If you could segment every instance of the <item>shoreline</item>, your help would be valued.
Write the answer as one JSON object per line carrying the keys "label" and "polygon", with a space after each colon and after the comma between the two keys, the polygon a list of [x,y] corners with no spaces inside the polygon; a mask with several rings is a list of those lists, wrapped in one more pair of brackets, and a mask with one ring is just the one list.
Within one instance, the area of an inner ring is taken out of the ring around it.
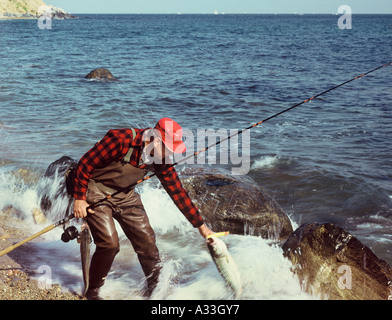
{"label": "shoreline", "polygon": [[[7,12],[0,12],[0,20],[36,20],[40,19],[43,15],[41,14],[25,13],[15,12],[17,13]],[[77,17],[59,9],[55,8],[54,9],[54,10],[44,17],[49,18],[53,20],[59,20],[76,19]]]}
{"label": "shoreline", "polygon": [[[36,274],[36,271],[30,270],[22,264],[23,253],[19,255],[14,252],[11,257],[7,254],[0,257],[0,300],[81,300],[86,299],[75,293],[70,292],[64,289],[58,284],[52,284],[46,287],[37,280],[33,278]],[[11,217],[7,214],[7,210],[0,210],[0,251],[20,241],[26,237],[26,233],[22,228],[23,222],[15,217]]]}
{"label": "shoreline", "polygon": [[26,17],[14,17],[0,16],[0,20],[37,20],[40,18]]}

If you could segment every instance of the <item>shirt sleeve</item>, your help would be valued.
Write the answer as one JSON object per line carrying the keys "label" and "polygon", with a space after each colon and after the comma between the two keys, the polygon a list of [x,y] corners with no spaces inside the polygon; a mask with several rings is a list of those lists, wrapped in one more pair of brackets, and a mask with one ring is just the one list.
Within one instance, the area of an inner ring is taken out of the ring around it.
{"label": "shirt sleeve", "polygon": [[109,164],[113,161],[121,157],[123,148],[123,143],[121,138],[114,134],[114,130],[112,130],[107,133],[103,139],[96,143],[94,147],[87,152],[80,160],[76,169],[74,185],[74,198],[78,200],[86,200],[86,195],[88,184],[92,176],[94,169],[103,167]]}
{"label": "shirt sleeve", "polygon": [[177,206],[178,208],[192,225],[196,228],[201,226],[204,222],[198,209],[194,204],[190,198],[187,191],[183,188],[182,184],[174,167],[170,165],[156,165],[156,174],[163,186],[166,191]]}

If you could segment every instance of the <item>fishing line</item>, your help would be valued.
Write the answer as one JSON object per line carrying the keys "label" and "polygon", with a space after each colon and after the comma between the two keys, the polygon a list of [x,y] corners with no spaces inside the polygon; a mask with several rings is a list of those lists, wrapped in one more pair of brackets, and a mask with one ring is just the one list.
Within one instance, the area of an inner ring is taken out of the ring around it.
{"label": "fishing line", "polygon": [[[174,167],[175,166],[204,152],[211,148],[231,139],[232,138],[243,133],[244,131],[249,130],[283,114],[292,110],[319,97],[328,93],[353,81],[363,77],[380,69],[388,66],[392,65],[392,63],[387,63],[362,74],[344,82],[320,93],[279,112],[260,121],[227,137],[216,142],[199,151],[196,152],[170,165]],[[89,208],[93,208],[104,201],[109,199],[113,196],[117,195],[123,192],[125,192],[139,184],[157,175],[157,173],[152,173],[144,178],[129,186],[116,192],[113,194],[91,205]]]}
{"label": "fishing line", "polygon": [[[206,151],[211,148],[216,146],[225,141],[229,140],[233,137],[242,134],[244,131],[249,130],[279,116],[296,108],[315,99],[349,83],[353,81],[361,78],[382,68],[392,65],[392,62],[391,62],[375,68],[369,71],[344,82],[320,93],[312,97],[307,99],[262,120],[223,139],[210,145],[205,148],[190,155],[184,158],[177,162],[169,165],[171,166],[175,166],[187,160],[196,156],[201,153]],[[48,232],[56,227],[66,223],[70,220],[74,218],[74,214],[72,214],[67,217],[47,227],[39,232],[20,242],[0,252],[0,256],[1,256],[13,250],[23,244],[47,232]],[[121,193],[126,192],[137,185],[157,175],[157,173],[155,172],[134,183],[129,186],[118,191],[90,205],[87,209],[92,209],[100,204]],[[168,168],[166,166],[163,170]]]}

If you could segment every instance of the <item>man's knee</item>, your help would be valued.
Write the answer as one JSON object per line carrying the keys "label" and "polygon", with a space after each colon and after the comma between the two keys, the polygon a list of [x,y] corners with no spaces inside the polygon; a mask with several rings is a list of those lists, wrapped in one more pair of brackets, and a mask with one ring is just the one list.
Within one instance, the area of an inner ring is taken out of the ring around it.
{"label": "man's knee", "polygon": [[120,250],[120,247],[118,242],[112,241],[114,242],[107,242],[103,244],[102,243],[96,246],[96,251],[99,251],[104,252],[108,254],[113,254],[114,256],[118,254]]}

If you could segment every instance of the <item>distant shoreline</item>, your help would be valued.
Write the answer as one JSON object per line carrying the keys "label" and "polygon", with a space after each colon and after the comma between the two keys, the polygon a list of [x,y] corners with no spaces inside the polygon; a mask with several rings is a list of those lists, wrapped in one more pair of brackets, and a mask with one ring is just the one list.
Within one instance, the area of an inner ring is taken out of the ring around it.
{"label": "distant shoreline", "polygon": [[[343,14],[335,13],[280,13],[217,13],[219,14],[211,13],[73,13],[77,16],[88,15],[211,15],[215,16],[216,15],[223,16],[228,15],[226,16],[233,15],[272,15],[270,16],[279,15],[288,15],[303,16],[320,15],[324,16],[335,15],[341,15]],[[392,13],[352,13],[352,15],[363,15],[361,16],[367,15],[371,16],[376,15],[392,15]]]}
{"label": "distant shoreline", "polygon": [[[38,17],[14,17],[0,16],[0,20],[37,20],[40,18]],[[77,17],[75,16],[72,18],[53,18],[53,20],[63,20],[74,19]]]}
{"label": "distant shoreline", "polygon": [[0,16],[0,20],[31,20],[38,19],[38,18],[22,17],[12,17]]}
{"label": "distant shoreline", "polygon": [[[219,14],[211,13],[76,13],[71,15],[73,17],[59,18],[53,18],[59,20],[68,19],[79,18],[83,16],[103,16],[107,15],[118,16],[158,16],[172,15],[174,16],[178,15],[191,16],[237,16],[235,15],[242,16],[246,15],[251,16],[300,16],[337,16],[342,14],[334,13],[306,13],[302,14],[298,13],[217,13]],[[40,18],[37,16],[5,16],[4,13],[0,13],[0,20],[36,20]],[[354,13],[353,16],[392,16],[392,13]]]}
{"label": "distant shoreline", "polygon": [[[0,12],[0,20],[13,20],[20,19],[27,20],[25,19],[36,20],[38,19],[43,15],[38,13],[33,13],[25,12],[27,13],[9,12]],[[76,17],[60,9],[55,8],[49,15],[52,19],[56,20],[71,19],[76,18]]]}

